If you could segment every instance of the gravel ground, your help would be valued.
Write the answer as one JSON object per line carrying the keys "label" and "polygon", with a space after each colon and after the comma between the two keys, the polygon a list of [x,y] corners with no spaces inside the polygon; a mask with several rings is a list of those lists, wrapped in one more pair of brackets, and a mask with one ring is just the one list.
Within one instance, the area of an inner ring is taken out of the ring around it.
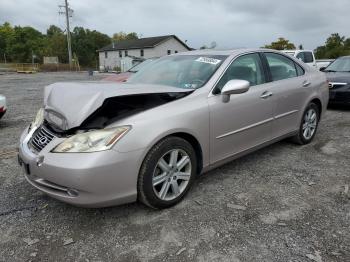
{"label": "gravel ground", "polygon": [[39,192],[27,183],[16,161],[16,146],[21,132],[31,120],[42,102],[42,90],[45,85],[58,81],[98,79],[102,76],[89,77],[86,73],[42,73],[31,75],[0,75],[0,93],[8,97],[8,112],[0,122],[0,261],[312,261],[350,261],[350,109],[334,109],[326,111],[314,142],[302,147],[283,141],[239,159],[199,177],[191,191],[179,205],[163,211],[154,211],[138,203],[105,209],[86,209],[70,206],[50,198]]}

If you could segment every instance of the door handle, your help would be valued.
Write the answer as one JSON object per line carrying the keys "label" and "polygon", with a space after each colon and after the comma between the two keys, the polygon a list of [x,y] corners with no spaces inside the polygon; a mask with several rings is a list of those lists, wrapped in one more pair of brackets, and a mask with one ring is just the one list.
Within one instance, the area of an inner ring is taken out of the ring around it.
{"label": "door handle", "polygon": [[266,92],[263,92],[261,96],[260,97],[260,98],[265,99],[266,99],[272,96],[273,94],[273,93],[269,91],[264,91]]}
{"label": "door handle", "polygon": [[303,87],[307,87],[312,84],[310,82],[306,80],[306,81],[303,82]]}

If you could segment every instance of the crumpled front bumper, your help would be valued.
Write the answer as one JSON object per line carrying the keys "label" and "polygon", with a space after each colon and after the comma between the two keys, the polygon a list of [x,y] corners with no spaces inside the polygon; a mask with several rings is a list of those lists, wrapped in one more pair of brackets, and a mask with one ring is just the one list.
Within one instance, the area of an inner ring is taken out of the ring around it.
{"label": "crumpled front bumper", "polygon": [[20,140],[18,160],[20,164],[23,168],[27,181],[36,188],[57,199],[74,205],[88,207],[101,207],[117,205],[136,201],[137,197],[137,180],[138,174],[144,155],[144,150],[121,153],[114,149],[100,152],[90,153],[51,153],[50,151],[65,139],[59,138],[55,138],[39,153],[35,153],[28,147],[28,142],[33,132],[28,133],[28,129],[23,132]]}

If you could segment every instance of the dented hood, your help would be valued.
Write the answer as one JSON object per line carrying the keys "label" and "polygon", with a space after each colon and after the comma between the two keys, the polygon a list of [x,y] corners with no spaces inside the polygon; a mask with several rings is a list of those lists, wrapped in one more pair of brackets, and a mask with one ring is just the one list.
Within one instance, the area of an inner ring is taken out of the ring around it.
{"label": "dented hood", "polygon": [[137,84],[101,82],[80,82],[76,83],[65,82],[61,83],[56,83],[46,87],[44,93],[44,107],[46,112],[45,119],[49,122],[62,130],[66,130],[80,126],[84,120],[102,106],[103,102],[108,98],[115,97],[128,96],[141,94],[174,93],[181,93],[192,92],[194,89],[185,89],[159,85]]}

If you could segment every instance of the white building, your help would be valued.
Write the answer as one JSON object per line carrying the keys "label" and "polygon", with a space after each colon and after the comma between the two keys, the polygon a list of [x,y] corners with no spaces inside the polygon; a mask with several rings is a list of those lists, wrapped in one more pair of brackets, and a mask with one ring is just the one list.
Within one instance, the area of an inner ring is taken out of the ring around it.
{"label": "white building", "polygon": [[160,36],[156,37],[142,38],[134,40],[129,40],[117,42],[111,44],[98,50],[99,54],[99,60],[100,70],[114,70],[118,68],[123,72],[128,70],[133,64],[148,58],[160,57],[162,56],[192,50],[175,35],[168,35],[166,36]]}

